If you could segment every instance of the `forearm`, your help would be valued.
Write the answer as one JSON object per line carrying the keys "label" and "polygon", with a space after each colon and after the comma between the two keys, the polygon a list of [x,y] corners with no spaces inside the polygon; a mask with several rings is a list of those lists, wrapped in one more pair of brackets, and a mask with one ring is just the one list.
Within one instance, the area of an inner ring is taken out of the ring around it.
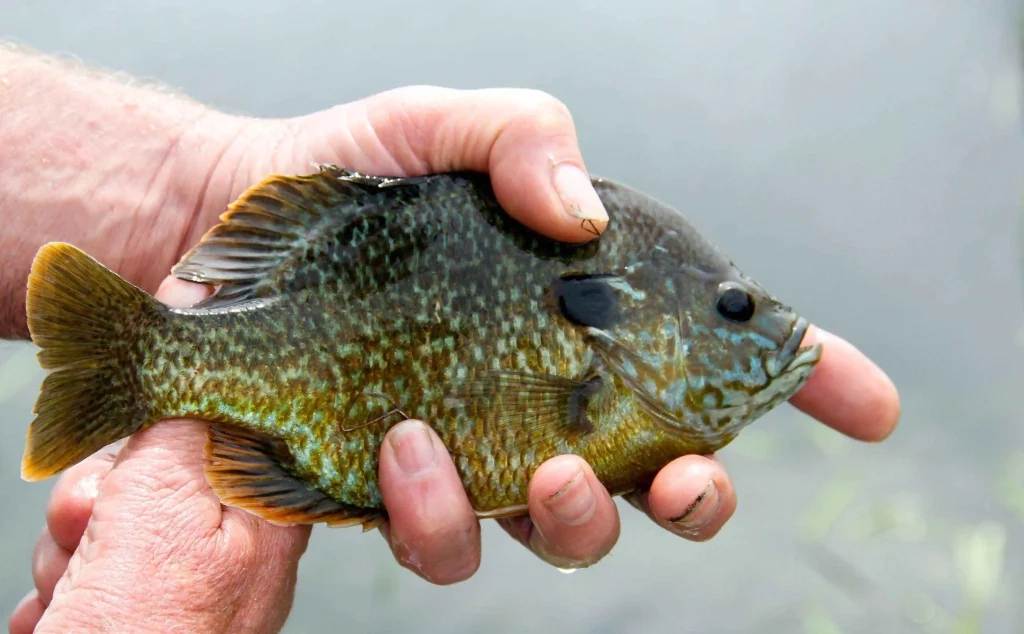
{"label": "forearm", "polygon": [[72,242],[138,285],[153,290],[181,250],[210,169],[195,159],[211,141],[212,130],[223,130],[223,116],[185,98],[74,64],[0,46],[0,251],[5,261],[0,270],[0,338],[26,335],[24,306],[26,279],[36,250],[48,241]]}

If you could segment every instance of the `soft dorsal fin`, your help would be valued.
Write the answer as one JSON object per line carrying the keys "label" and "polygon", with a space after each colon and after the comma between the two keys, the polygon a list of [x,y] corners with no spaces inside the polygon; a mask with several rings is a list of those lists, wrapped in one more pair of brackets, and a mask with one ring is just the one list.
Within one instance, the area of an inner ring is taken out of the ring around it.
{"label": "soft dorsal fin", "polygon": [[383,511],[346,505],[309,486],[290,473],[286,466],[292,459],[287,447],[282,441],[237,428],[213,424],[209,428],[206,449],[206,476],[212,488],[223,504],[244,509],[272,523],[283,525],[325,523],[330,526],[349,526],[361,523],[366,531],[382,523],[387,518]]}
{"label": "soft dorsal fin", "polygon": [[207,307],[227,305],[254,298],[271,296],[282,272],[294,258],[302,257],[308,247],[325,228],[344,221],[344,215],[358,215],[364,211],[369,199],[383,189],[418,184],[430,177],[391,178],[362,175],[333,165],[321,165],[317,173],[294,176],[272,175],[245,191],[220,217],[221,223],[209,230],[195,247],[185,254],[172,270],[172,274],[186,280],[220,287],[199,306]]}

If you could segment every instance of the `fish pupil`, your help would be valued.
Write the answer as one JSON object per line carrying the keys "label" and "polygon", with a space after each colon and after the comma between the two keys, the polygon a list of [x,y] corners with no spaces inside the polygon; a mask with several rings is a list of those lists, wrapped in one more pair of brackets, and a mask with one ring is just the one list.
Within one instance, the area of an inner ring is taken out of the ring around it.
{"label": "fish pupil", "polygon": [[719,297],[717,303],[717,310],[724,317],[733,321],[742,322],[746,322],[753,316],[755,309],[754,301],[750,294],[743,290],[738,288],[728,288]]}

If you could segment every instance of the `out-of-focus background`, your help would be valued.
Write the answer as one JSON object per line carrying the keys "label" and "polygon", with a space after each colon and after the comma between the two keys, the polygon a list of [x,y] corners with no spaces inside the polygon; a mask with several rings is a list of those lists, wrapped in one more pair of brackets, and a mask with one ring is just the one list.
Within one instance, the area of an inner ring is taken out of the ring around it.
{"label": "out-of-focus background", "polygon": [[[295,3],[280,0],[130,3],[98,0],[88,3],[0,3],[0,38],[166,83],[218,107],[254,115],[293,116],[405,84],[428,83],[458,87],[517,86],[549,90],[572,108],[590,170],[640,187],[682,209],[750,274],[823,326],[852,340],[888,371],[901,391],[904,415],[897,433],[881,446],[854,443],[784,406],[761,420],[721,453],[739,489],[740,508],[723,533],[706,545],[670,537],[622,503],[623,535],[613,554],[595,568],[566,575],[544,565],[487,522],[483,568],[472,580],[454,587],[434,588],[396,565],[379,536],[318,528],[301,567],[297,599],[285,632],[821,632],[1024,632],[1024,308],[1019,261],[1024,164],[1021,124],[1021,7],[1016,0],[814,0],[477,2],[459,0]],[[24,434],[41,377],[30,345],[0,343],[0,604],[7,613],[30,586],[29,562],[50,486],[18,479]]]}

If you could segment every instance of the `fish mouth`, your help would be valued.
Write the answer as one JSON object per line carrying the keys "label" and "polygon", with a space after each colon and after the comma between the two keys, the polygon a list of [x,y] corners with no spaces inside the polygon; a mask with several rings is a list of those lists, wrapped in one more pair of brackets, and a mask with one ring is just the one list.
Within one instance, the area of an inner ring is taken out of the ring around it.
{"label": "fish mouth", "polygon": [[821,359],[822,346],[817,342],[809,346],[799,347],[809,326],[807,320],[798,316],[794,323],[791,333],[780,350],[770,361],[768,365],[769,374],[773,377],[794,371],[802,367],[814,365]]}

